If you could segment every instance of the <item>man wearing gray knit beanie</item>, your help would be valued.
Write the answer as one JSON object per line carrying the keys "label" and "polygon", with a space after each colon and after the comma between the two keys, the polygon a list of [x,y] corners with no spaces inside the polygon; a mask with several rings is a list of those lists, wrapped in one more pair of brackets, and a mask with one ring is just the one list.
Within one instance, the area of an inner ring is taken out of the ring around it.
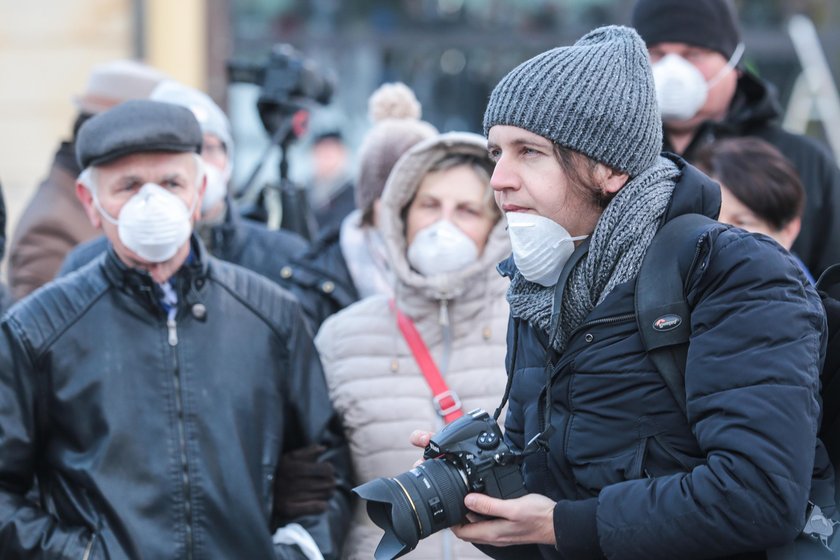
{"label": "man wearing gray knit beanie", "polygon": [[[787,252],[770,239],[715,223],[721,197],[717,184],[675,155],[660,155],[661,124],[646,46],[634,29],[612,26],[594,30],[571,46],[549,50],[514,68],[494,88],[483,120],[489,153],[496,163],[491,182],[498,205],[506,214],[513,255],[498,267],[511,280],[508,296],[511,312],[507,365],[509,380],[504,436],[513,450],[525,453],[522,467],[526,496],[504,500],[472,492],[463,499],[471,521],[452,530],[495,558],[634,559],[677,558],[764,558],[764,550],[792,542],[805,524],[815,452],[818,419],[817,390],[824,321],[820,300]],[[683,394],[672,392],[646,349],[635,311],[636,282],[650,244],[662,226],[687,213],[708,216],[674,243],[674,264],[685,262],[684,290],[691,316],[660,316],[652,325],[665,332],[684,323],[689,328]],[[430,434],[416,431],[410,439],[417,446],[428,445]],[[823,489],[833,495],[833,481]]]}

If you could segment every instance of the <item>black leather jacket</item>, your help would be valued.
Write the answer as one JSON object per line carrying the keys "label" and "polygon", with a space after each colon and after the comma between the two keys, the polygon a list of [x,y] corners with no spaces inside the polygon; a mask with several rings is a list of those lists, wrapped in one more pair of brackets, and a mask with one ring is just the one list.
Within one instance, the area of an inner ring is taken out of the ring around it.
{"label": "black leather jacket", "polygon": [[[304,558],[296,547],[274,549],[270,524],[274,492],[276,468],[280,454],[317,442],[328,447],[321,459],[333,463],[340,484],[325,513],[295,520],[309,531],[327,558],[338,558],[349,517],[349,456],[330,403],[320,364],[296,302],[285,291],[260,276],[207,256],[195,237],[191,263],[182,267],[173,280],[179,299],[175,318],[168,321],[150,277],[125,267],[111,249],[75,273],[58,280],[13,307],[0,324],[0,558],[56,558],[233,559]],[[37,476],[40,501],[26,496]]]}
{"label": "black leather jacket", "polygon": [[281,269],[281,276],[285,282],[285,286],[298,298],[305,317],[309,320],[313,332],[317,332],[323,322],[330,316],[359,300],[359,295],[342,252],[340,244],[340,228],[335,228],[316,240],[306,253],[294,259]]}

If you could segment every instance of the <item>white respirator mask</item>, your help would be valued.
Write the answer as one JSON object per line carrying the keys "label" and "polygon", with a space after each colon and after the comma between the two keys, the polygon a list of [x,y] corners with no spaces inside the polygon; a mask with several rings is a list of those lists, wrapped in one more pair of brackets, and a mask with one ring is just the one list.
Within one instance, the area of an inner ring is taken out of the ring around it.
{"label": "white respirator mask", "polygon": [[564,227],[550,219],[535,214],[514,212],[506,214],[514,261],[519,271],[526,280],[547,287],[555,285],[566,263],[575,249],[574,241],[585,239],[588,235],[572,237]]}
{"label": "white respirator mask", "polygon": [[478,250],[475,242],[471,239],[456,226],[447,220],[439,220],[418,232],[409,247],[407,253],[407,258],[412,267],[425,276],[432,276],[456,271],[476,261],[478,257]]}
{"label": "white respirator mask", "polygon": [[734,53],[725,66],[712,78],[707,82],[702,74],[694,65],[678,54],[668,54],[652,65],[652,70],[660,113],[664,121],[683,121],[691,119],[700,111],[707,99],[709,90],[713,87],[729,72],[733,70],[741,58],[744,48],[743,43],[739,43]]}
{"label": "white respirator mask", "polygon": [[190,208],[178,197],[156,183],[146,183],[123,206],[117,218],[110,216],[100,205],[94,189],[94,203],[105,220],[117,226],[119,238],[123,245],[146,261],[153,263],[165,262],[174,256],[191,235],[192,229],[191,217],[194,211],[197,200],[197,195]]}

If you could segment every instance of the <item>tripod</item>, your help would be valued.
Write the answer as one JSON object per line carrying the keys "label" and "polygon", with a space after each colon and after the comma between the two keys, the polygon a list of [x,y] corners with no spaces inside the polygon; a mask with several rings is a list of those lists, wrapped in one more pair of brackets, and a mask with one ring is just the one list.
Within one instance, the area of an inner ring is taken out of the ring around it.
{"label": "tripod", "polygon": [[317,231],[317,227],[310,207],[306,190],[289,179],[288,149],[292,142],[305,132],[308,112],[303,109],[299,109],[293,113],[285,114],[280,118],[276,128],[272,134],[268,145],[244,185],[237,192],[234,198],[245,199],[254,188],[254,183],[274,147],[280,147],[279,178],[278,183],[269,183],[261,187],[252,206],[247,206],[242,213],[245,217],[265,223],[269,230],[285,229],[296,233],[309,241],[313,240]]}

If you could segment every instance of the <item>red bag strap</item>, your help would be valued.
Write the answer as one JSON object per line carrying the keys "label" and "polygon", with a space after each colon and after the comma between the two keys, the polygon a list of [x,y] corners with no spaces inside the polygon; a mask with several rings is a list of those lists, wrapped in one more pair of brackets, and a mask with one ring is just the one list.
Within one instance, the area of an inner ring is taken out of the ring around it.
{"label": "red bag strap", "polygon": [[412,320],[405,315],[397,308],[393,298],[389,303],[396,315],[399,328],[431,390],[433,394],[433,403],[439,415],[443,417],[447,424],[464,415],[461,402],[456,393],[449,389]]}

